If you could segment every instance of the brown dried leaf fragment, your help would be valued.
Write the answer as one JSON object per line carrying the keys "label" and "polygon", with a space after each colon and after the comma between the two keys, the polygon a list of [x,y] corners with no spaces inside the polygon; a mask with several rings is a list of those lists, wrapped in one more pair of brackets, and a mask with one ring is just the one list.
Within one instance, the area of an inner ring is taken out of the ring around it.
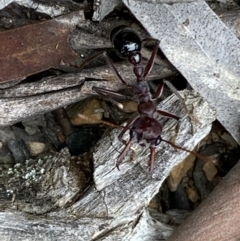
{"label": "brown dried leaf fragment", "polygon": [[28,76],[59,65],[61,61],[68,62],[72,61],[76,58],[76,54],[72,50],[68,44],[68,37],[71,32],[80,21],[85,21],[82,10],[78,12],[74,12],[54,19],[20,27],[12,30],[4,31],[0,33],[0,64],[1,68],[0,75],[0,83],[4,83],[16,80],[23,79]]}

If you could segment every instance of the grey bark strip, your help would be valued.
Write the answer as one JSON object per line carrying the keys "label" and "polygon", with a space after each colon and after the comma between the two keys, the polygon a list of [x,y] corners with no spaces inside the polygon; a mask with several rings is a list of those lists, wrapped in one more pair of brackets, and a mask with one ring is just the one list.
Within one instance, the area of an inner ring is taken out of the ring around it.
{"label": "grey bark strip", "polygon": [[[60,76],[48,77],[36,82],[16,85],[11,88],[0,90],[0,126],[7,126],[15,123],[32,116],[43,114],[56,109],[76,102],[97,94],[92,89],[93,86],[97,86],[114,90],[118,90],[123,87],[122,84],[115,80],[113,73],[105,66],[88,69],[84,69],[79,73],[65,74]],[[155,79],[159,77],[162,78],[172,75],[173,71],[170,70],[162,66],[155,66],[149,76],[149,80]],[[131,84],[135,81],[131,66],[126,64],[122,64],[120,65],[116,65],[121,73],[123,73],[124,78]],[[84,81],[87,79],[97,79],[102,81]]]}

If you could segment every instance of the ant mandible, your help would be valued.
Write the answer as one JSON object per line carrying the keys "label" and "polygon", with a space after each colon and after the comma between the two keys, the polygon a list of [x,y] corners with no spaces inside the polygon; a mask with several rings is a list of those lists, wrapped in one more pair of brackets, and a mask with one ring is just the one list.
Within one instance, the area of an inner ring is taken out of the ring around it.
{"label": "ant mandible", "polygon": [[[129,87],[132,94],[132,98],[138,102],[138,114],[133,116],[127,123],[126,125],[118,136],[119,140],[125,144],[124,148],[121,152],[116,162],[116,167],[118,168],[127,152],[133,143],[138,143],[141,145],[149,146],[150,150],[149,167],[149,171],[153,172],[153,167],[155,155],[155,148],[163,141],[179,149],[196,154],[161,138],[162,130],[162,125],[154,118],[154,114],[157,113],[166,117],[178,120],[181,118],[171,113],[157,109],[154,100],[161,96],[164,85],[164,81],[161,81],[155,93],[152,96],[147,82],[145,79],[153,67],[155,57],[157,53],[160,41],[153,38],[148,38],[141,41],[141,40],[137,33],[130,28],[124,25],[125,26],[119,26],[112,31],[110,36],[114,48],[120,57],[128,60],[133,66],[133,71],[136,77],[136,83],[133,85],[128,85],[117,70],[114,64],[105,51],[103,54],[115,77],[125,85]],[[93,90],[99,94],[103,98],[115,103],[114,97],[124,99],[124,96],[108,89],[93,87]],[[144,43],[147,43],[151,41],[154,42],[152,53],[145,67],[141,65],[142,58],[141,49]],[[128,130],[130,130],[130,139],[125,143],[122,138],[124,134]]]}

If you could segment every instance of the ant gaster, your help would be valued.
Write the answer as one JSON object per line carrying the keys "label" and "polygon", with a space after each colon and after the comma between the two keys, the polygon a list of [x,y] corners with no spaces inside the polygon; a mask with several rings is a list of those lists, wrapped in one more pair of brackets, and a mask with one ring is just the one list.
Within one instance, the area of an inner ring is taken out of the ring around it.
{"label": "ant gaster", "polygon": [[[161,96],[164,85],[163,80],[159,85],[154,95],[151,94],[147,81],[145,79],[151,70],[153,65],[160,41],[152,38],[148,38],[141,41],[141,40],[137,33],[127,26],[120,26],[111,31],[111,39],[113,46],[117,53],[122,58],[127,58],[129,62],[133,65],[133,71],[136,77],[136,83],[133,85],[128,85],[117,70],[112,61],[105,51],[103,54],[107,62],[117,79],[122,82],[122,84],[129,87],[133,97],[132,99],[137,100],[138,104],[138,114],[131,118],[121,132],[118,137],[125,145],[124,149],[121,152],[116,162],[116,167],[118,168],[127,152],[133,143],[138,143],[141,145],[149,146],[150,150],[149,167],[149,171],[152,172],[153,168],[155,153],[155,148],[163,141],[164,141],[180,149],[185,150],[184,148],[179,147],[172,143],[161,138],[162,130],[162,125],[154,118],[154,114],[157,113],[161,115],[179,120],[179,117],[175,115],[165,111],[157,109],[154,100]],[[128,98],[113,91],[96,87],[92,88],[102,97],[110,101],[115,102],[113,98],[118,98],[124,99]],[[141,49],[144,43],[150,42],[154,42],[152,53],[145,67],[141,65],[142,58]],[[125,143],[122,138],[124,134],[128,130],[130,130],[130,139]]]}

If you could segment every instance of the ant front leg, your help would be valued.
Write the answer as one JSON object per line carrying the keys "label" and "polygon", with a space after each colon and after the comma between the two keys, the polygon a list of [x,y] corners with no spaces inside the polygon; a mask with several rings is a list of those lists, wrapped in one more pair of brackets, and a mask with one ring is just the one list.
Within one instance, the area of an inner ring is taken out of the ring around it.
{"label": "ant front leg", "polygon": [[107,54],[108,53],[104,52],[103,55],[105,58],[108,64],[116,78],[117,79],[122,82],[123,85],[127,85],[126,81],[124,80],[116,68],[114,64]]}
{"label": "ant front leg", "polygon": [[[159,98],[161,95],[163,91],[164,86],[164,82],[165,81],[161,80],[155,93],[152,97],[153,100]],[[161,110],[156,110],[158,114],[159,114],[166,117],[171,118],[178,120],[181,118],[169,112]]]}
{"label": "ant front leg", "polygon": [[118,158],[116,164],[117,169],[120,171],[119,166],[121,163],[123,159],[123,158],[126,154],[130,147],[131,147],[132,143],[131,138],[125,145],[124,149],[123,149]]}
{"label": "ant front leg", "polygon": [[188,115],[189,113],[189,111],[188,110],[185,102],[181,95],[177,92],[179,91],[169,82],[170,81],[164,80],[164,82],[178,98],[181,102],[182,103],[185,110]]}
{"label": "ant front leg", "polygon": [[150,154],[149,165],[148,163],[149,167],[149,171],[151,175],[153,171],[154,162],[155,158],[155,149],[157,148],[153,147],[150,147]]}
{"label": "ant front leg", "polygon": [[[164,85],[164,84],[168,84],[167,85],[171,90],[178,98],[182,104],[185,110],[187,115],[190,117],[191,121],[192,127],[194,127],[194,123],[198,122],[199,124],[199,121],[191,114],[187,108],[186,104],[184,100],[180,94],[179,94],[177,89],[168,81],[164,80],[161,80],[155,93],[152,97],[152,99],[156,99],[160,97],[162,93]],[[171,113],[165,111],[159,110],[157,110],[157,114],[158,113],[164,116],[178,120],[181,118]],[[193,132],[194,134],[194,130],[193,128]]]}
{"label": "ant front leg", "polygon": [[125,146],[124,148],[118,157],[116,164],[116,166],[118,169],[119,171],[119,165],[121,164],[122,160],[126,154],[126,153],[131,146],[132,144],[131,135],[129,140],[130,141],[126,142],[122,139],[123,135],[127,132],[126,131],[130,129],[130,128],[138,117],[138,114],[136,114],[128,121],[127,125],[126,125],[118,136],[118,138]]}
{"label": "ant front leg", "polygon": [[[108,101],[109,101],[117,106],[118,108],[123,109],[123,105],[115,100],[116,99],[123,100],[132,100],[132,98],[118,93],[118,92],[102,88],[93,86],[92,89],[102,98]],[[115,99],[113,99],[114,97]]]}
{"label": "ant front leg", "polygon": [[152,52],[151,56],[148,61],[145,67],[143,77],[146,77],[149,73],[151,70],[153,66],[154,62],[159,46],[160,41],[156,39],[152,38],[146,38],[148,39],[144,39],[142,42],[142,43],[146,42],[153,41],[155,42]]}
{"label": "ant front leg", "polygon": [[120,134],[119,133],[118,139],[124,144],[126,144],[123,140],[122,138],[123,136],[126,132],[126,131],[130,129],[130,128],[138,117],[139,117],[138,113],[137,113],[133,115],[124,127]]}
{"label": "ant front leg", "polygon": [[195,114],[190,113],[190,112],[187,107],[185,101],[182,97],[178,92],[178,91],[169,81],[165,80],[164,81],[164,82],[179,99],[183,106],[185,110],[186,114],[185,116],[186,116],[190,117],[192,126],[192,130],[193,134],[195,132],[194,127],[195,124],[196,126],[196,123],[201,124],[201,122],[193,115]]}
{"label": "ant front leg", "polygon": [[116,78],[117,79],[122,82],[123,85],[127,85],[126,81],[124,80],[116,68],[114,64],[107,54],[106,51],[101,51],[101,52],[91,56],[82,63],[78,69],[83,69],[85,65],[89,64],[91,62],[101,56],[103,56],[105,59],[108,65],[112,71],[114,75]]}
{"label": "ant front leg", "polygon": [[178,121],[180,118],[180,117],[173,114],[169,112],[161,110],[156,110],[158,114],[159,114],[168,118],[172,118]]}

